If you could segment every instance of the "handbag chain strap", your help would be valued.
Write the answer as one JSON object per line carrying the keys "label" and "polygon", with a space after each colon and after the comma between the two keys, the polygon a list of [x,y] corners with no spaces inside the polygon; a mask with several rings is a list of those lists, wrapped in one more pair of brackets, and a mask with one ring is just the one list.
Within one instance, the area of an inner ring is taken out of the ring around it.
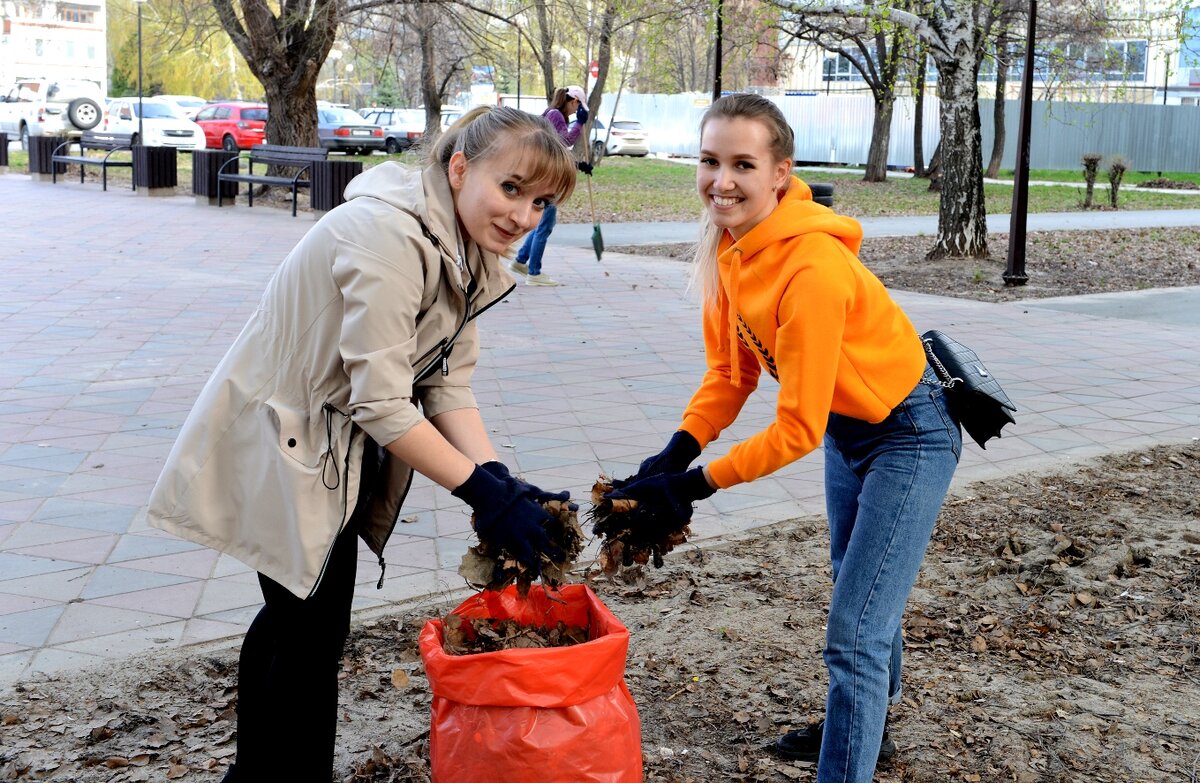
{"label": "handbag chain strap", "polygon": [[932,340],[924,339],[922,341],[927,356],[930,362],[934,366],[935,371],[938,376],[938,385],[947,389],[952,389],[956,383],[962,382],[962,379],[951,375],[933,351],[932,344]]}

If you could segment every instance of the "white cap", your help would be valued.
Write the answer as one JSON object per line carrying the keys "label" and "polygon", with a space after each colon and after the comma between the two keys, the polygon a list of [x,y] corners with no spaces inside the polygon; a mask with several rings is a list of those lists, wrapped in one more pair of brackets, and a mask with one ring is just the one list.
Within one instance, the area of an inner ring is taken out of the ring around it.
{"label": "white cap", "polygon": [[567,94],[581,103],[581,104],[586,105],[587,101],[583,88],[577,85],[571,85],[566,88]]}

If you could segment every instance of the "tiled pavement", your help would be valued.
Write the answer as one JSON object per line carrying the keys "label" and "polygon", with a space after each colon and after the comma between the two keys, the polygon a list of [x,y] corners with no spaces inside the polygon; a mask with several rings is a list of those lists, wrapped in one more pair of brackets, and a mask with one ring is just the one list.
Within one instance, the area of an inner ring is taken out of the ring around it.
{"label": "tiled pavement", "polygon": [[[147,528],[144,504],[174,435],[210,370],[240,328],[270,273],[312,221],[280,210],[197,206],[188,198],[153,199],[76,183],[42,184],[14,174],[0,177],[0,551],[0,685],[137,653],[240,636],[261,601],[254,575],[233,559]],[[509,464],[540,485],[584,496],[600,470],[621,475],[665,442],[703,368],[696,303],[684,292],[685,266],[677,262],[611,254],[598,264],[588,250],[556,248],[546,266],[565,287],[519,289],[482,321],[484,350],[475,386],[498,449]],[[1190,440],[1200,434],[1200,326],[1165,326],[1061,312],[1021,303],[994,305],[897,292],[919,328],[941,327],[979,350],[1021,409],[1018,425],[984,451],[968,445],[957,483],[1145,444]],[[470,539],[467,512],[446,491],[418,482],[389,548],[387,580],[377,592],[374,558],[363,553],[356,605],[369,613],[421,595],[462,592],[455,568]],[[718,494],[698,510],[697,540],[735,534],[763,524],[821,510],[821,454],[816,453],[772,477]],[[732,430],[714,448],[717,452],[767,423],[772,415],[773,389],[765,384]]]}

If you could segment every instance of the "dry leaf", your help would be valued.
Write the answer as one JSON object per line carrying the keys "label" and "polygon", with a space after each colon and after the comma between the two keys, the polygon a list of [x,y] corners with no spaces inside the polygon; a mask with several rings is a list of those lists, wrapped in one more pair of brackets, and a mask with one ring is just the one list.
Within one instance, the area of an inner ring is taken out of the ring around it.
{"label": "dry leaf", "polygon": [[408,687],[410,683],[410,679],[407,673],[403,669],[397,668],[392,671],[391,680],[392,684],[397,690],[402,690]]}

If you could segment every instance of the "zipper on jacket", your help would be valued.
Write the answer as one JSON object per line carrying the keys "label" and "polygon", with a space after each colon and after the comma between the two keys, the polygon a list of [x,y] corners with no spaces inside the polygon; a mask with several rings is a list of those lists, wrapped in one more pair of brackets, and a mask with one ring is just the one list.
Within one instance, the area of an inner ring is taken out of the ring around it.
{"label": "zipper on jacket", "polygon": [[[348,500],[348,481],[341,481],[339,476],[339,483],[342,488],[342,498],[343,516],[334,539],[334,544],[329,547],[314,584],[306,599],[312,597],[318,589],[327,570],[332,553],[338,539],[344,531],[347,522]],[[326,413],[327,421],[331,421],[332,413],[338,413],[349,418],[349,414],[343,413],[330,403],[326,402],[321,407]],[[352,449],[348,447],[344,466],[346,475],[348,476],[350,455]],[[331,446],[327,453],[332,454]]]}

